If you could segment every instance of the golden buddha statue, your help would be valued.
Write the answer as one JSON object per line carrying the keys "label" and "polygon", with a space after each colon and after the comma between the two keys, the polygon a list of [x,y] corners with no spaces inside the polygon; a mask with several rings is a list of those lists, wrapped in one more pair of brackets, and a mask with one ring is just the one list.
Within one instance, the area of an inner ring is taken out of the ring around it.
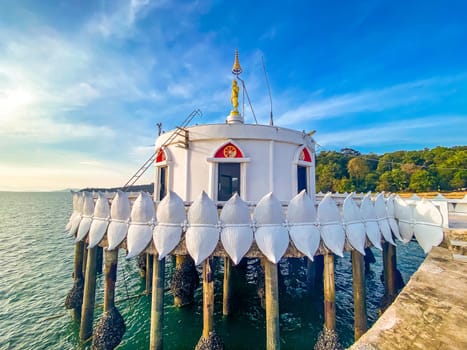
{"label": "golden buddha statue", "polygon": [[232,83],[231,102],[233,109],[231,112],[231,114],[239,114],[238,109],[238,104],[239,106],[238,99],[239,91],[239,87],[235,78]]}

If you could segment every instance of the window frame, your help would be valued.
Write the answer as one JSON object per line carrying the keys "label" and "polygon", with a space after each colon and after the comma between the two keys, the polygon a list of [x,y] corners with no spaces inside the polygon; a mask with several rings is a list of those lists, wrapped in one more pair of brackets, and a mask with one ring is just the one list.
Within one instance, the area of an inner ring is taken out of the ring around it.
{"label": "window frame", "polygon": [[[236,143],[232,140],[228,140],[215,149],[215,150],[212,154],[213,156],[206,159],[210,163],[209,184],[209,194],[211,198],[215,201],[222,202],[226,202],[218,200],[219,178],[219,163],[240,163],[240,173],[239,180],[240,182],[238,195],[243,199],[246,200],[246,185],[247,181],[246,170],[246,166],[250,161],[250,157],[245,157],[245,153],[243,149]],[[243,157],[234,157],[230,158],[222,157],[216,157],[216,154],[226,146],[230,144],[235,146]]]}
{"label": "window frame", "polygon": [[[305,145],[302,145],[297,148],[294,158],[293,175],[292,187],[293,185],[293,193],[298,193],[302,190],[299,191],[299,180],[298,182],[299,167],[305,168],[306,178],[306,187],[305,189],[308,195],[314,195],[310,192],[312,187],[311,174],[311,170],[314,165],[314,152],[311,151],[310,148]],[[300,158],[301,154],[304,149],[306,149],[310,157],[310,161],[301,160]]]}
{"label": "window frame", "polygon": [[[217,165],[217,200],[220,201],[225,201],[229,200],[232,195],[236,192],[239,196],[241,193],[241,188],[242,184],[241,171],[242,168],[241,163],[237,162],[233,163],[234,162],[218,162]],[[232,178],[230,181],[230,194],[227,199],[219,199],[220,195],[222,194],[221,189],[222,183],[221,179],[222,177],[221,168],[224,166],[229,166],[232,165],[238,165],[238,168],[234,170],[236,173],[238,169],[238,182],[239,182],[237,186],[238,190],[234,191]]]}
{"label": "window frame", "polygon": [[157,162],[157,157],[156,157],[155,164],[156,172],[155,177],[156,181],[154,185],[154,196],[156,201],[160,201],[164,198],[161,198],[161,179],[162,173],[161,169],[164,168],[165,170],[165,196],[169,192],[170,188],[170,181],[171,163],[171,158],[167,148],[163,147],[156,150],[156,156],[162,151],[164,155],[162,161]]}

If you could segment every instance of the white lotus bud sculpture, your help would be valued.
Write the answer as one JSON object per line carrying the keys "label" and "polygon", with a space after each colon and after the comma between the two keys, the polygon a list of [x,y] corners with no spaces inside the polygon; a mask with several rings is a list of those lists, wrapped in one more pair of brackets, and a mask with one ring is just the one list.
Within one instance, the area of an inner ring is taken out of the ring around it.
{"label": "white lotus bud sculpture", "polygon": [[319,247],[321,237],[317,224],[317,216],[314,204],[310,197],[307,195],[305,190],[303,190],[292,199],[289,203],[286,217],[288,222],[289,234],[297,249],[305,255],[312,261]]}
{"label": "white lotus bud sculpture", "polygon": [[317,213],[321,231],[321,236],[326,247],[338,256],[343,256],[343,250],[345,242],[345,233],[341,221],[338,208],[336,202],[331,198],[331,193],[327,193],[319,204]]}
{"label": "white lotus bud sculpture", "polygon": [[224,205],[220,215],[220,220],[222,225],[221,236],[221,241],[223,246],[235,265],[239,263],[243,256],[247,253],[251,246],[253,241],[253,230],[251,226],[251,222],[250,211],[246,203],[235,193]]}
{"label": "white lotus bud sculpture", "polygon": [[373,203],[371,199],[371,194],[369,193],[364,196],[360,206],[360,212],[365,224],[366,234],[373,246],[382,251],[381,238],[381,234],[379,226],[377,220],[375,209]]}
{"label": "white lotus bud sculpture", "polygon": [[394,202],[395,216],[398,221],[399,225],[399,229],[403,242],[405,243],[409,242],[412,238],[414,233],[414,223],[413,208],[408,203],[398,196],[396,196]]}
{"label": "white lotus bud sculpture", "polygon": [[81,214],[79,210],[78,209],[79,193],[77,192],[72,191],[72,206],[73,210],[71,215],[65,227],[65,231],[71,234],[72,222],[73,222],[75,217],[78,216],[80,217]]}
{"label": "white lotus bud sculpture", "polygon": [[94,202],[93,197],[91,192],[85,191],[83,194],[83,210],[76,237],[76,242],[81,241],[85,238],[89,231],[91,224],[94,211]]}
{"label": "white lotus bud sculpture", "polygon": [[73,212],[70,218],[66,228],[70,235],[70,236],[74,236],[78,233],[77,232],[82,216],[83,209],[84,203],[84,194],[80,192],[74,192],[73,195]]}
{"label": "white lotus bud sculpture", "polygon": [[182,233],[182,226],[186,220],[186,213],[184,203],[183,201],[175,192],[169,191],[159,204],[157,208],[156,219],[157,217],[157,223],[153,231],[153,241],[158,254],[159,261],[167,256],[180,242]]}
{"label": "white lotus bud sculpture", "polygon": [[384,193],[380,193],[376,196],[374,204],[375,211],[379,228],[385,241],[393,245],[395,245],[392,235],[391,229],[389,225],[388,216],[386,208],[386,204],[384,196]]}
{"label": "white lotus bud sculpture", "polygon": [[402,237],[399,230],[399,227],[395,218],[395,205],[394,203],[395,199],[395,195],[391,194],[388,198],[386,202],[386,207],[388,216],[388,220],[391,230],[394,235],[399,241],[403,241]]}
{"label": "white lotus bud sculpture", "polygon": [[199,197],[193,202],[188,212],[188,228],[186,232],[186,247],[189,254],[194,259],[195,265],[198,265],[211,255],[214,251],[219,241],[219,230],[218,223],[217,208],[213,201],[209,198],[205,192],[203,191]]}
{"label": "white lotus bud sculpture", "polygon": [[89,232],[89,248],[96,246],[103,238],[109,224],[110,216],[110,209],[108,201],[104,193],[98,192],[94,211],[93,218]]}
{"label": "white lotus bud sculpture", "polygon": [[155,209],[153,199],[145,192],[141,192],[133,204],[130,217],[131,218],[127,236],[127,245],[128,253],[126,258],[129,259],[143,252],[151,241],[153,231],[155,216]]}
{"label": "white lotus bud sculpture", "polygon": [[361,254],[365,256],[365,252],[366,232],[365,225],[359,208],[353,199],[354,193],[350,193],[345,199],[343,203],[343,222],[345,229],[346,234],[349,244]]}
{"label": "white lotus bud sculpture", "polygon": [[127,193],[117,190],[117,192],[112,200],[110,212],[111,220],[107,232],[108,250],[113,250],[119,246],[127,236],[128,229],[129,225],[129,221],[131,213],[131,207],[129,199]]}
{"label": "white lotus bud sculpture", "polygon": [[253,217],[256,225],[255,238],[258,247],[270,262],[277,264],[285,253],[289,243],[289,236],[287,230],[283,225],[284,219],[284,215],[280,201],[271,192],[265,195],[257,204],[254,210]]}
{"label": "white lotus bud sculpture", "polygon": [[416,203],[414,214],[414,222],[415,220],[414,231],[415,237],[425,253],[429,253],[433,246],[438,246],[443,240],[444,235],[442,226],[443,222],[442,216],[437,207],[430,201],[424,199]]}

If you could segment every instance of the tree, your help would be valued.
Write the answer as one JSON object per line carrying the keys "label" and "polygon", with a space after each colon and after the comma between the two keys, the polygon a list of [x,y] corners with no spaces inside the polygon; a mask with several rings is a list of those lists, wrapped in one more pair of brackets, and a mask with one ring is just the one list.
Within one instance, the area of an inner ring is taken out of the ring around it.
{"label": "tree", "polygon": [[360,157],[356,157],[358,158],[353,158],[348,162],[347,166],[347,170],[349,174],[354,181],[356,190],[360,191],[365,190],[365,186],[363,179],[367,176],[370,171],[369,167],[366,160]]}
{"label": "tree", "polygon": [[365,178],[365,190],[368,191],[375,191],[377,187],[379,179],[379,175],[374,172],[370,172]]}
{"label": "tree", "polygon": [[355,178],[361,179],[365,177],[369,172],[369,167],[367,162],[364,158],[356,157],[358,158],[352,158],[349,162],[348,161],[347,168],[349,175]]}
{"label": "tree", "polygon": [[390,171],[400,166],[399,164],[403,162],[403,158],[406,152],[404,151],[396,151],[398,152],[387,153],[380,157],[379,159],[377,168],[377,172],[381,174],[385,172],[386,171]]}
{"label": "tree", "polygon": [[361,154],[360,152],[351,148],[343,148],[339,151],[343,154],[354,157],[356,156],[360,156]]}
{"label": "tree", "polygon": [[335,174],[337,178],[341,178],[348,175],[346,166],[348,161],[348,156],[345,155],[338,152],[332,151],[323,151],[317,154],[316,165],[328,165],[332,164],[335,168]]}
{"label": "tree", "polygon": [[316,167],[316,191],[327,192],[333,190],[333,185],[335,178],[336,180],[337,165],[333,164],[318,164]]}
{"label": "tree", "polygon": [[456,171],[451,181],[450,182],[450,186],[451,184],[452,188],[457,190],[464,189],[467,187],[467,170],[459,170],[457,171]]}
{"label": "tree", "polygon": [[426,151],[406,151],[401,162],[402,163],[412,163],[419,166],[424,165],[429,165],[426,163],[423,152],[424,153]]}
{"label": "tree", "polygon": [[376,188],[377,191],[383,191],[396,192],[397,188],[394,182],[392,175],[392,171],[387,171],[382,174],[379,178],[378,184]]}
{"label": "tree", "polygon": [[420,168],[419,167],[413,163],[405,163],[400,166],[400,168],[401,170],[410,176],[411,175],[416,171]]}
{"label": "tree", "polygon": [[318,154],[316,164],[317,190],[328,191],[346,191],[353,190],[362,191],[375,190],[396,192],[410,189],[414,191],[441,190],[455,190],[467,187],[467,146],[456,146],[451,148],[443,147],[427,148],[417,151],[397,151],[379,156],[375,154],[360,155],[358,151],[345,147],[341,152],[329,151],[323,151]]}
{"label": "tree", "polygon": [[402,191],[408,188],[410,176],[407,173],[400,169],[395,169],[391,171],[393,182],[396,188],[396,191]]}
{"label": "tree", "polygon": [[416,192],[420,192],[434,190],[436,189],[436,179],[427,170],[423,169],[415,171],[410,179],[410,181],[409,188],[414,191]]}
{"label": "tree", "polygon": [[370,172],[376,172],[380,156],[374,153],[369,153],[366,157],[367,161],[368,161],[367,163],[370,169]]}
{"label": "tree", "polygon": [[342,193],[345,192],[351,192],[355,190],[355,186],[353,184],[351,180],[346,177],[343,177],[343,178],[339,180],[337,179],[334,180],[333,184],[333,188],[334,190]]}

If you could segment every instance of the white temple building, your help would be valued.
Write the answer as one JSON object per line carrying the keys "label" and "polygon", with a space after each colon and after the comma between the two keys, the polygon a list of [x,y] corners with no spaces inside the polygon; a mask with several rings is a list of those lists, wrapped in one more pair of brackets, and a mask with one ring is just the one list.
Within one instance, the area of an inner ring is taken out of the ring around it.
{"label": "white temple building", "polygon": [[315,141],[308,133],[275,126],[254,124],[245,124],[243,117],[238,110],[238,76],[241,72],[237,53],[232,71],[236,76],[232,85],[232,100],[233,109],[227,117],[225,124],[216,124],[200,125],[176,129],[159,136],[156,141],[156,150],[154,199],[159,202],[168,191],[175,191],[184,201],[191,202],[204,190],[212,200],[220,202],[226,201],[236,192],[244,201],[257,203],[266,193],[273,192],[280,201],[288,201],[304,189],[314,197],[315,189]]}

